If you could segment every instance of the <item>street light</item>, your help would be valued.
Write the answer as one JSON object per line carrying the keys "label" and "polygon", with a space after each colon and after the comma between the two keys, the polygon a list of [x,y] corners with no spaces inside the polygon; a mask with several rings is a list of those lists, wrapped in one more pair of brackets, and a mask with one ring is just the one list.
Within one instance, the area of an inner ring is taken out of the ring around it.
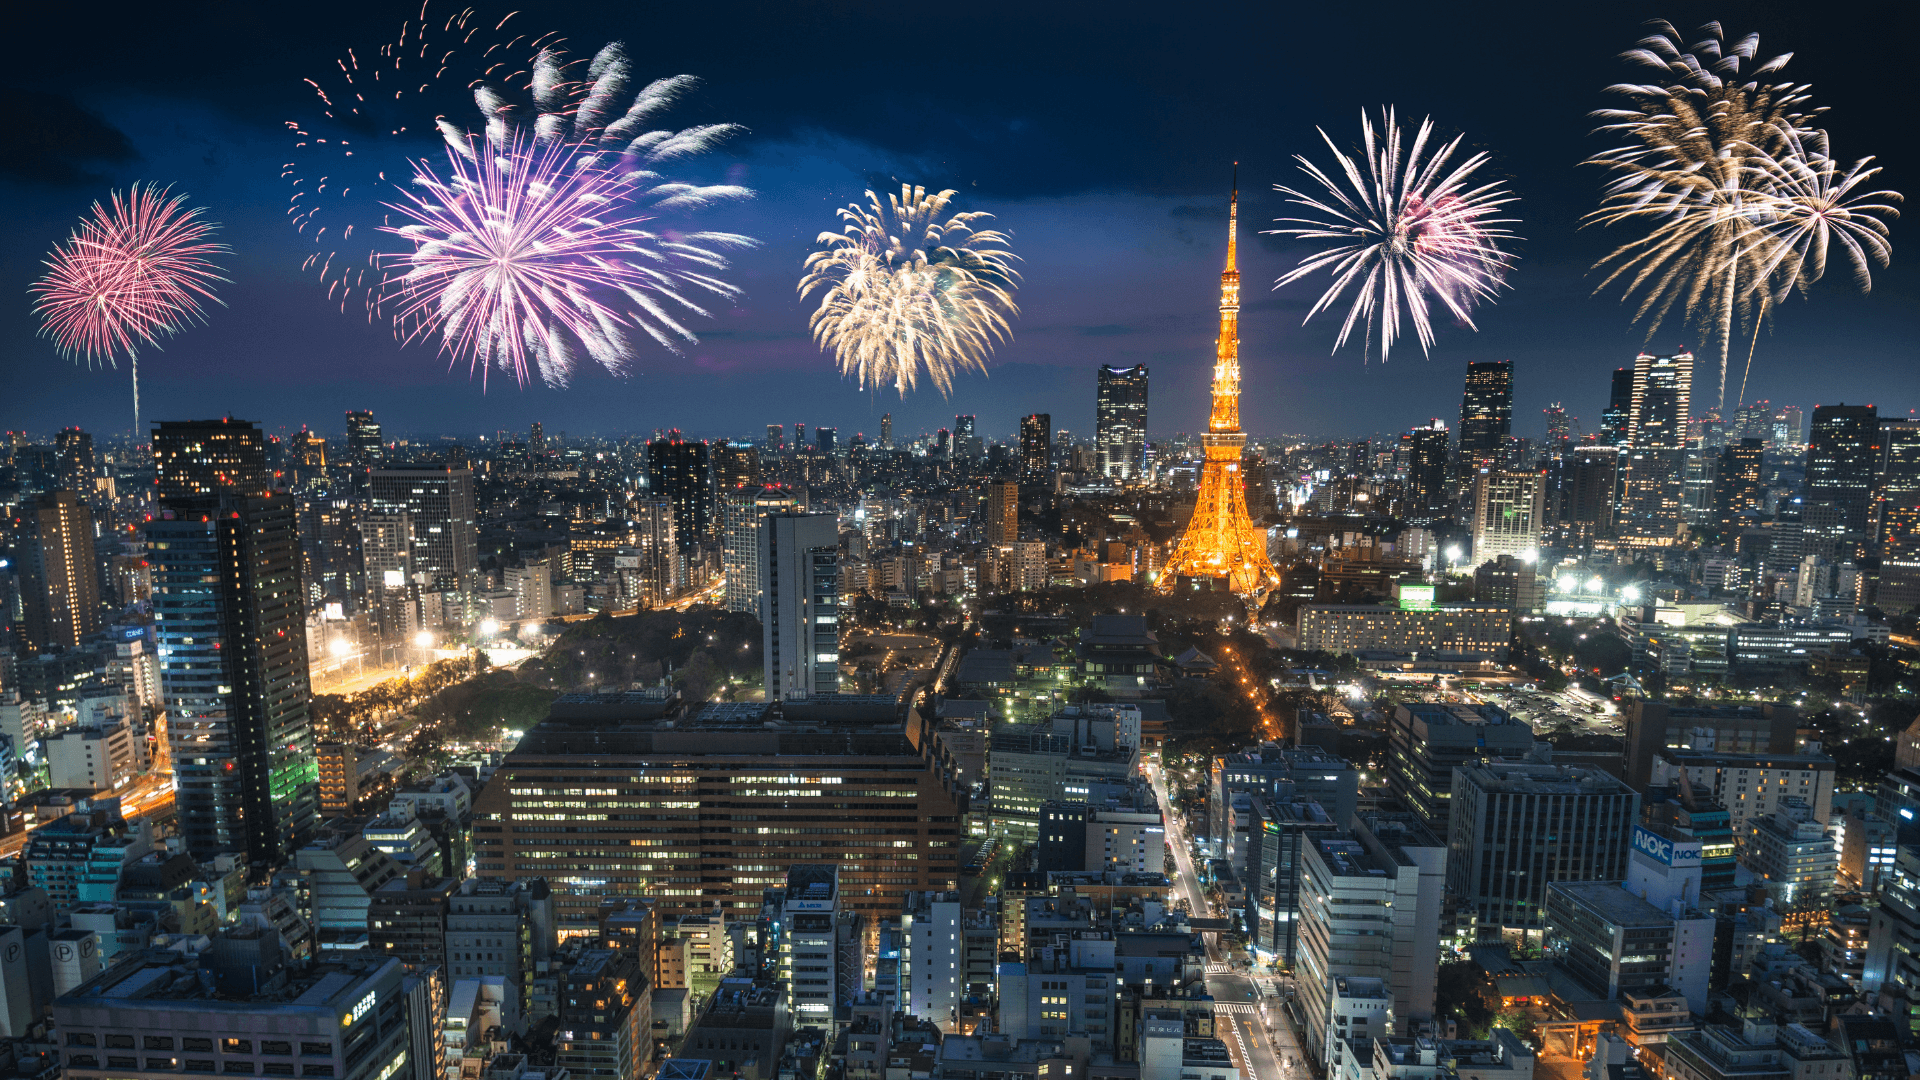
{"label": "street light", "polygon": [[433,647],[434,641],[434,635],[429,631],[424,630],[417,633],[414,638],[414,646],[424,649]]}
{"label": "street light", "polygon": [[334,638],[329,645],[329,653],[336,658],[347,656],[351,651],[351,645],[344,638]]}

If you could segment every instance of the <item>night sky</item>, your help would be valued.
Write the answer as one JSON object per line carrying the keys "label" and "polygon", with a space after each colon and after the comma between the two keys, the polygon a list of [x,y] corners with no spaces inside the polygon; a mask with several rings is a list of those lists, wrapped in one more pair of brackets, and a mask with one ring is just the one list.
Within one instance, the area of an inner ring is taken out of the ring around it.
{"label": "night sky", "polygon": [[[542,421],[550,432],[618,434],[675,426],[701,436],[750,435],[774,421],[876,433],[884,411],[909,435],[975,412],[986,435],[1010,435],[1024,412],[1051,411],[1055,426],[1090,435],[1098,364],[1151,364],[1154,437],[1203,424],[1231,162],[1241,161],[1244,424],[1253,435],[1366,436],[1457,413],[1465,363],[1510,357],[1516,364],[1515,433],[1539,438],[1545,405],[1562,400],[1588,431],[1596,429],[1610,374],[1644,346],[1617,296],[1593,297],[1589,267],[1613,242],[1578,220],[1596,204],[1600,175],[1576,163],[1603,145],[1585,114],[1610,102],[1602,87],[1636,76],[1616,58],[1655,16],[1689,29],[1718,16],[1733,34],[1759,30],[1762,55],[1794,51],[1788,74],[1812,84],[1841,157],[1879,156],[1887,186],[1919,194],[1904,53],[1920,22],[1913,5],[1719,4],[897,4],[826,2],[546,5],[517,15],[521,28],[559,31],[578,54],[624,40],[638,78],[693,73],[706,85],[668,117],[675,126],[734,120],[751,130],[684,172],[706,182],[739,177],[758,198],[700,219],[762,240],[731,273],[746,295],[705,324],[685,358],[645,351],[625,381],[585,371],[567,391],[479,383],[423,345],[403,348],[355,307],[344,316],[299,264],[314,249],[287,224],[289,121],[318,113],[303,77],[392,38],[417,3],[284,4],[40,4],[14,11],[7,136],[0,144],[0,332],[0,429],[126,431],[131,421],[126,372],[77,369],[37,336],[26,293],[44,255],[96,198],[135,179],[174,183],[207,208],[234,250],[225,308],[141,363],[143,414],[150,419],[236,414],[278,429],[342,430],[344,409],[373,407],[391,435],[486,432]],[[1357,142],[1360,110],[1387,104],[1465,134],[1520,196],[1521,260],[1501,301],[1477,314],[1480,331],[1444,328],[1429,359],[1408,338],[1386,365],[1363,363],[1357,344],[1330,356],[1336,322],[1300,323],[1319,285],[1267,288],[1305,249],[1253,232],[1287,211],[1271,184],[1297,182],[1291,154],[1328,158],[1313,129],[1324,124],[1343,146]],[[959,208],[992,211],[1026,262],[1015,340],[999,351],[990,376],[962,378],[950,400],[926,389],[909,398],[857,390],[811,342],[794,286],[814,236],[867,187],[907,181],[960,189]],[[1894,414],[1920,407],[1920,254],[1911,220],[1894,223],[1894,264],[1863,297],[1842,272],[1783,309],[1759,344],[1751,396],[1783,403],[1871,402]],[[440,152],[433,137],[377,145],[401,169],[406,155]],[[1653,340],[1661,351],[1693,343],[1677,325]],[[513,8],[481,5],[477,21],[490,23]]]}

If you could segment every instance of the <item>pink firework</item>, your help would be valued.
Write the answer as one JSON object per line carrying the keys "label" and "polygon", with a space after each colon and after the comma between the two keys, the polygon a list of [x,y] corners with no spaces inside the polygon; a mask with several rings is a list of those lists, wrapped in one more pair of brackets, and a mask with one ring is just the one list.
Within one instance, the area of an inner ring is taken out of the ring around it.
{"label": "pink firework", "polygon": [[209,239],[219,226],[201,218],[204,208],[185,208],[185,196],[170,196],[170,189],[135,183],[124,196],[114,191],[108,208],[97,202],[64,244],[57,245],[45,261],[50,270],[30,287],[43,336],[52,339],[63,355],[78,362],[116,364],[117,355],[124,352],[132,365],[136,439],[140,437],[137,371],[138,348],[143,344],[159,348],[162,339],[206,318],[202,300],[220,303],[213,284],[226,281],[214,258],[230,249]]}
{"label": "pink firework", "polygon": [[669,231],[655,223],[655,215],[737,196],[740,189],[669,183],[630,160],[611,164],[590,159],[591,148],[515,135],[499,143],[475,139],[451,142],[445,179],[424,161],[415,163],[414,192],[391,207],[409,223],[382,229],[411,241],[412,251],[392,256],[386,287],[405,341],[436,337],[454,364],[464,357],[485,384],[487,369],[496,365],[525,385],[535,370],[549,386],[566,386],[580,350],[613,374],[621,374],[634,353],[630,335],[638,331],[672,352],[698,339],[682,322],[683,313],[709,314],[693,300],[700,292],[731,300],[739,290],[714,275],[728,266],[723,250],[751,246],[752,239],[729,233]]}

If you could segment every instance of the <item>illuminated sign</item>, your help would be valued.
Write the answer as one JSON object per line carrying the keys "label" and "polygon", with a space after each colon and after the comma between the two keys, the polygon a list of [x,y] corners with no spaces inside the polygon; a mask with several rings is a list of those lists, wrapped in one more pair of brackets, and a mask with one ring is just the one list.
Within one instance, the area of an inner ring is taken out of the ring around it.
{"label": "illuminated sign", "polygon": [[1431,585],[1403,583],[1396,586],[1396,595],[1400,608],[1404,610],[1432,610],[1435,605],[1435,587]]}
{"label": "illuminated sign", "polygon": [[1701,845],[1699,841],[1672,841],[1642,826],[1635,825],[1631,843],[1634,849],[1662,864],[1673,867],[1699,866],[1702,860]]}
{"label": "illuminated sign", "polygon": [[377,989],[371,991],[354,1006],[349,1014],[343,1017],[342,1026],[347,1027],[362,1017],[373,1008],[377,1001]]}

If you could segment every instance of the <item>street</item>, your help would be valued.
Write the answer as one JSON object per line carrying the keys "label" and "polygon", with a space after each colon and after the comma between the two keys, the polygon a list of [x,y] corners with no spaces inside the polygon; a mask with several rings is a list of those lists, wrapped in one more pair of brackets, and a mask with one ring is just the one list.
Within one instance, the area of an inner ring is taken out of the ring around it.
{"label": "street", "polygon": [[[1283,1056],[1297,1064],[1303,1059],[1300,1041],[1276,999],[1260,997],[1258,985],[1249,975],[1230,970],[1214,932],[1203,934],[1207,950],[1206,986],[1214,1000],[1217,1037],[1225,1043],[1246,1080],[1280,1080],[1287,1075],[1280,1062]],[[1170,804],[1162,768],[1149,766],[1149,777],[1164,820],[1166,841],[1173,851],[1176,868],[1175,889],[1187,899],[1193,917],[1207,917],[1211,912],[1198,885],[1184,823]]]}

